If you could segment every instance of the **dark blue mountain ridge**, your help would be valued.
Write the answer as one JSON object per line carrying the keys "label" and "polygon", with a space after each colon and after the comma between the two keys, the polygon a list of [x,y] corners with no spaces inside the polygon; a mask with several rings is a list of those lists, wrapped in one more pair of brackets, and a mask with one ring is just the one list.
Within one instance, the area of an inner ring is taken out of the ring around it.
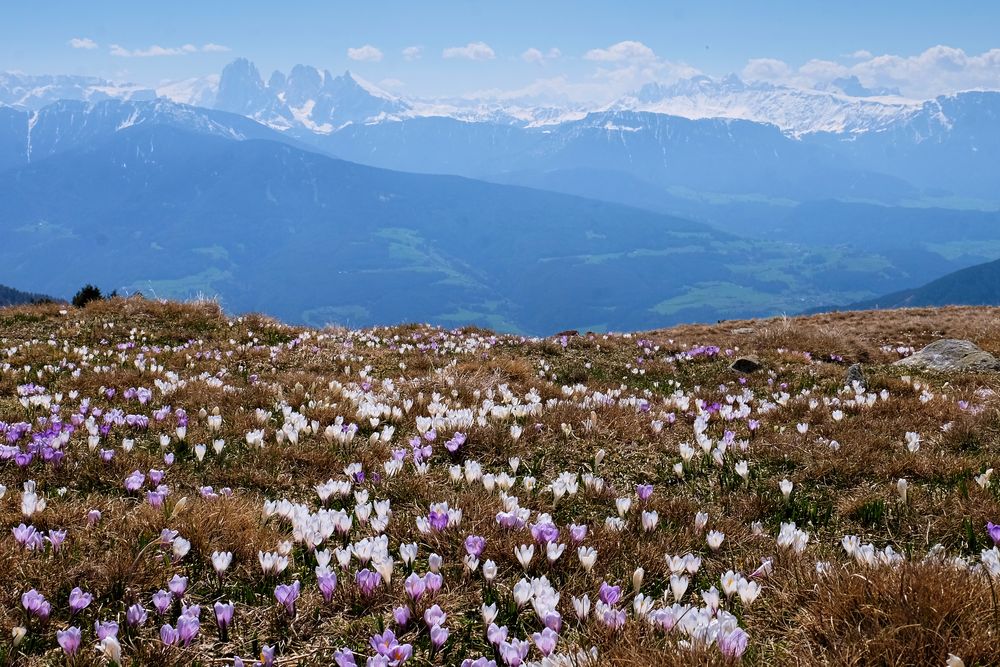
{"label": "dark blue mountain ridge", "polygon": [[178,127],[198,134],[219,136],[237,140],[264,139],[291,143],[305,147],[293,138],[240,115],[174,103],[164,99],[148,101],[127,101],[112,99],[94,103],[65,100],[48,105],[37,111],[26,111],[0,105],[0,169],[20,166],[65,151],[80,149],[130,127],[145,124]]}
{"label": "dark blue mountain ridge", "polygon": [[[61,151],[0,175],[0,280],[17,279],[51,294],[69,295],[85,282],[158,296],[218,295],[232,311],[260,310],[297,322],[369,324],[425,320],[443,324],[477,323],[507,330],[545,333],[573,326],[583,328],[643,329],[673,322],[799,310],[812,304],[845,301],[913,284],[910,276],[882,263],[876,272],[852,266],[857,257],[832,254],[803,259],[793,246],[743,240],[689,220],[577,197],[453,177],[399,173],[341,161],[280,142],[193,132],[175,124],[133,123],[75,150]],[[773,267],[760,278],[762,266]]]}
{"label": "dark blue mountain ridge", "polygon": [[[940,307],[952,305],[1000,306],[1000,259],[990,262],[968,267],[941,277],[921,286],[842,306],[836,310],[854,310],[887,309],[914,307]],[[813,310],[819,313],[830,308]]]}

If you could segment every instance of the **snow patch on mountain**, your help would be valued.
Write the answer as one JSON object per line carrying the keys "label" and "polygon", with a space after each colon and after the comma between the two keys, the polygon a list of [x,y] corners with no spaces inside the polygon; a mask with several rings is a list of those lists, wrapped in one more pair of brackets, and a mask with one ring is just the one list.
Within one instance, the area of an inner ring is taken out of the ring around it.
{"label": "snow patch on mountain", "polygon": [[133,83],[117,83],[95,77],[64,75],[30,75],[18,72],[0,72],[0,104],[24,110],[36,110],[60,100],[77,100],[95,103],[109,99],[116,99],[137,101],[154,99],[156,94],[153,89]]}
{"label": "snow patch on mountain", "polygon": [[220,79],[220,75],[211,75],[202,77],[196,77],[178,81],[164,83],[156,87],[157,96],[165,98],[177,103],[210,108],[214,106]]}
{"label": "snow patch on mountain", "polygon": [[699,76],[668,85],[652,83],[608,106],[607,110],[640,111],[680,116],[692,119],[719,117],[774,124],[793,137],[816,132],[855,133],[882,130],[917,113],[924,102],[891,95],[850,96],[837,89],[820,90],[795,88],[762,82],[746,82],[732,75],[721,79]]}

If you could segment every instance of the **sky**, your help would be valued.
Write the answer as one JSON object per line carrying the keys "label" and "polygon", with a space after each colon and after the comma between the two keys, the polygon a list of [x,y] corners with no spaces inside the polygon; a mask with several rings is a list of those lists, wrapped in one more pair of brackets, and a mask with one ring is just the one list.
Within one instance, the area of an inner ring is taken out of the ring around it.
{"label": "sky", "polygon": [[169,3],[50,1],[42,3],[4,3],[0,8],[0,69],[37,74],[85,74],[153,86],[177,80],[216,74],[235,57],[249,57],[266,76],[301,62],[339,73],[348,70],[397,94],[415,97],[474,95],[501,98],[556,97],[574,101],[614,98],[650,81],[666,82],[701,73],[716,77],[736,72],[745,78],[812,87],[840,76],[858,76],[864,85],[896,88],[910,97],[926,97],[959,89],[1000,87],[1000,3],[959,0],[927,2],[731,0],[612,2],[550,0],[487,2],[396,1],[342,2],[224,2],[175,0]]}

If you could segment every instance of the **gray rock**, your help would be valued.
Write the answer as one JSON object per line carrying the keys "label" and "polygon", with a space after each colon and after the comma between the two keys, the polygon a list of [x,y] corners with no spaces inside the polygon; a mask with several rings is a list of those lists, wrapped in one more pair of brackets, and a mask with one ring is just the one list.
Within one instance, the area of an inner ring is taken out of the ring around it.
{"label": "gray rock", "polygon": [[862,370],[861,364],[855,363],[849,367],[845,379],[845,386],[850,387],[854,386],[856,381],[862,389],[867,389],[866,379]]}
{"label": "gray rock", "polygon": [[1000,361],[993,355],[983,350],[970,341],[954,339],[944,339],[933,342],[909,357],[896,362],[897,365],[919,369],[943,372],[970,371],[993,371],[1000,370]]}
{"label": "gray rock", "polygon": [[733,370],[742,373],[752,373],[762,368],[762,365],[757,357],[753,356],[744,356],[736,359],[729,367]]}

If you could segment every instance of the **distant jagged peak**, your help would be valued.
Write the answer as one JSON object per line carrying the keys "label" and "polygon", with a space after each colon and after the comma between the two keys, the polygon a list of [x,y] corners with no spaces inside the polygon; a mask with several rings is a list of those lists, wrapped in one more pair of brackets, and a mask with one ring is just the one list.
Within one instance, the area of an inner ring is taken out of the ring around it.
{"label": "distant jagged peak", "polygon": [[[746,81],[733,73],[720,78],[700,75],[671,82],[653,82],[615,101],[606,109],[642,111],[681,116],[694,119],[715,117],[740,119],[777,125],[785,132],[794,136],[818,132],[855,133],[883,129],[914,114],[920,109],[922,102],[890,95],[894,91],[864,88],[859,81],[847,79],[823,88],[802,88],[764,81]],[[864,92],[865,96],[848,94]]]}
{"label": "distant jagged peak", "polygon": [[155,98],[156,94],[152,88],[129,82],[118,82],[94,76],[62,75],[33,75],[15,71],[0,72],[0,104],[24,110],[36,110],[61,99],[95,102],[107,99],[119,99],[146,100]]}

